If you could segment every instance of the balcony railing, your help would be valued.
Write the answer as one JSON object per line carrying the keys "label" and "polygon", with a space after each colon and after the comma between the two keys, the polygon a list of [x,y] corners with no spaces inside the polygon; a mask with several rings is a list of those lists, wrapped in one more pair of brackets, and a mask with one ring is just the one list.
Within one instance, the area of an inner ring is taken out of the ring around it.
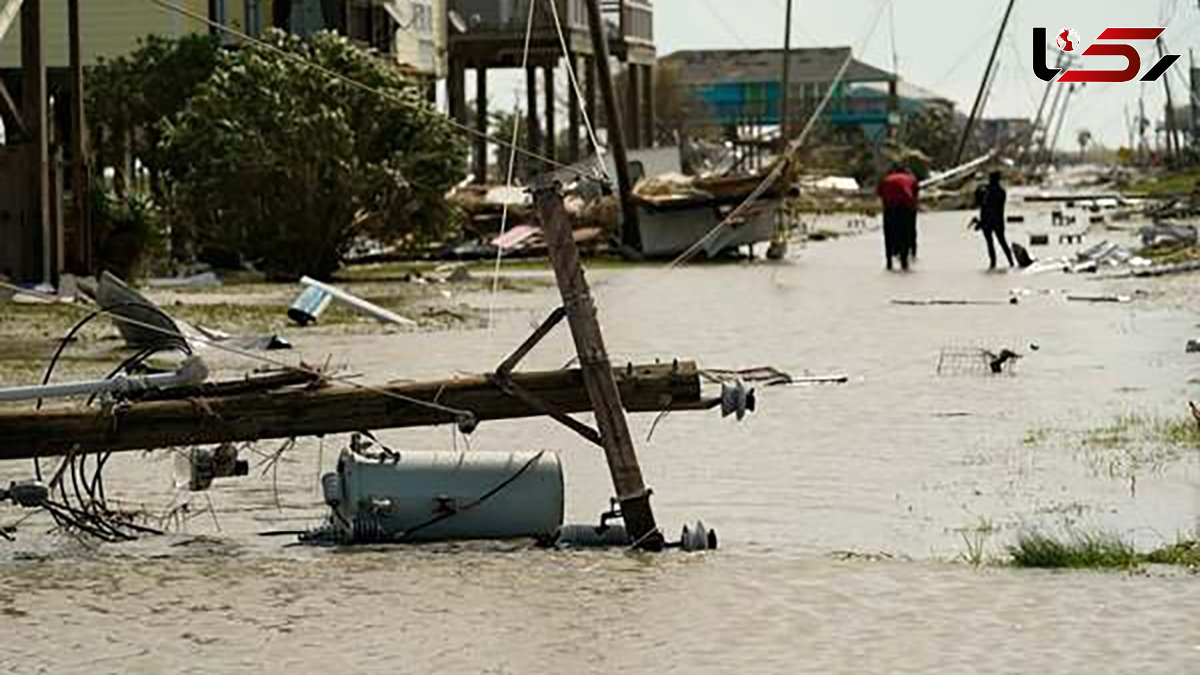
{"label": "balcony railing", "polygon": [[[468,33],[508,33],[523,34],[527,24],[530,0],[449,0],[449,9],[463,19]],[[623,37],[630,42],[653,44],[653,5],[645,0],[601,0],[601,11],[613,31],[612,37]],[[559,17],[566,29],[588,31],[588,20],[586,0],[555,0]],[[535,0],[540,5],[535,15],[534,31],[554,31],[553,19],[542,0]]]}

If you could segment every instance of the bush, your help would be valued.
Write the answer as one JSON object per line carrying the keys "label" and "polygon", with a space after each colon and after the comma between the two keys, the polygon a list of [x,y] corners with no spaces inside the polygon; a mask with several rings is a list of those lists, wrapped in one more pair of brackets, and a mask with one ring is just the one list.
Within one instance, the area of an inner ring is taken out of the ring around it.
{"label": "bush", "polygon": [[[215,72],[192,99],[186,111],[168,125],[163,144],[173,228],[193,238],[202,257],[218,262],[250,261],[275,278],[328,277],[336,270],[353,239],[361,234],[415,247],[444,236],[453,219],[443,194],[465,175],[466,145],[447,119],[424,100],[421,90],[395,70],[336,35],[323,32],[305,40],[273,30],[264,37],[271,44],[308,62],[304,64],[254,44],[221,55]],[[374,91],[354,87],[309,64],[346,76]]]}

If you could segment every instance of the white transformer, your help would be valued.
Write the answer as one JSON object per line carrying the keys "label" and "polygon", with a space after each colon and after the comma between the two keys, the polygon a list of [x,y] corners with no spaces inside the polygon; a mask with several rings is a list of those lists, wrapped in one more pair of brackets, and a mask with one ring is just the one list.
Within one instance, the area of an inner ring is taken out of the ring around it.
{"label": "white transformer", "polygon": [[373,456],[347,449],[340,456],[336,471],[322,476],[323,495],[331,510],[329,534],[339,542],[366,543],[525,538],[552,539],[563,523],[564,487],[560,458],[554,452],[385,452]]}

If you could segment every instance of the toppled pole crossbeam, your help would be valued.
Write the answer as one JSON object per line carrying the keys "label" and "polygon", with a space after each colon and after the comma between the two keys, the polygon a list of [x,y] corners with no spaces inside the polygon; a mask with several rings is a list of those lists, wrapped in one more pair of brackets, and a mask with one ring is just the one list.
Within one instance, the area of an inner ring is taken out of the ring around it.
{"label": "toppled pole crossbeam", "polygon": [[[452,414],[399,399],[376,390],[342,386],[321,389],[168,401],[140,402],[114,407],[110,411],[84,410],[0,411],[0,460],[14,460],[76,452],[123,451],[189,445],[313,436],[368,430],[439,425],[457,421]],[[613,370],[626,411],[633,412],[711,408],[711,402],[702,401],[699,371],[692,361],[672,364],[632,365]],[[388,386],[383,389],[410,398],[471,412],[478,421],[533,417],[545,414],[523,401],[503,392],[489,375],[459,379]],[[513,382],[566,414],[593,411],[580,369],[511,374]]]}

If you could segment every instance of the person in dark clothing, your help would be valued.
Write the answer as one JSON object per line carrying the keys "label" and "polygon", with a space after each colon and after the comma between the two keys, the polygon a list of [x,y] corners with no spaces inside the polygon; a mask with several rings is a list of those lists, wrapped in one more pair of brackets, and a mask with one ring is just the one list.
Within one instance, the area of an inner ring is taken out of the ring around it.
{"label": "person in dark clothing", "polygon": [[899,257],[902,270],[908,270],[910,253],[915,254],[916,222],[919,188],[918,180],[905,167],[897,163],[892,165],[877,187],[877,193],[882,202],[886,264],[888,270],[893,270],[893,258]]}
{"label": "person in dark clothing", "polygon": [[990,264],[989,269],[996,269],[996,254],[993,239],[998,242],[1010,266],[1015,266],[1014,259],[1005,235],[1005,216],[1006,192],[1001,184],[1001,172],[994,171],[989,174],[988,185],[977,188],[975,195],[976,206],[980,208],[978,227],[983,233],[987,245]]}

